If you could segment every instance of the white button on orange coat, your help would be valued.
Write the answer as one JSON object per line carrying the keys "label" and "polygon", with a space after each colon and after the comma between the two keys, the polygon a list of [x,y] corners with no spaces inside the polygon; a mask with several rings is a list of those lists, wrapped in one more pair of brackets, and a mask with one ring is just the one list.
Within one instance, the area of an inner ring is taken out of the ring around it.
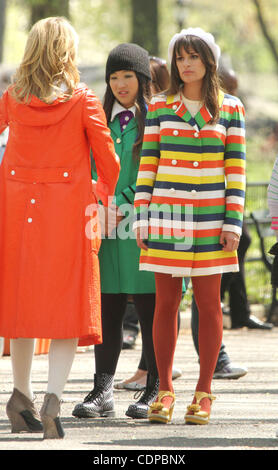
{"label": "white button on orange coat", "polygon": [[66,177],[70,176],[69,175],[68,172],[64,172],[63,176]]}
{"label": "white button on orange coat", "polygon": [[34,198],[32,198],[31,201],[32,204],[36,204],[34,203],[36,202]]}
{"label": "white button on orange coat", "polygon": [[177,160],[173,159],[171,163],[173,164],[171,165],[177,165]]}
{"label": "white button on orange coat", "polygon": [[196,131],[194,134],[194,137],[198,137],[199,135],[200,134]]}
{"label": "white button on orange coat", "polygon": [[173,105],[172,108],[174,110],[178,109],[177,108],[177,105]]}
{"label": "white button on orange coat", "polygon": [[11,172],[11,175],[15,175],[15,171],[13,169]]}
{"label": "white button on orange coat", "polygon": [[173,133],[173,135],[177,136],[179,133],[179,131],[178,130],[174,130]]}
{"label": "white button on orange coat", "polygon": [[193,165],[194,167],[198,167],[199,166],[199,162],[195,161],[194,160]]}
{"label": "white button on orange coat", "polygon": [[27,219],[28,223],[32,223],[32,218],[30,217]]}

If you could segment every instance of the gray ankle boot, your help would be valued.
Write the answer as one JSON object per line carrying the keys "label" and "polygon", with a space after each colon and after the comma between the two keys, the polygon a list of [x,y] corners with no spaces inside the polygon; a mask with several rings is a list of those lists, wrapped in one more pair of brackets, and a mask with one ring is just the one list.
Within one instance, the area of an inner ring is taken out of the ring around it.
{"label": "gray ankle boot", "polygon": [[[128,408],[126,412],[126,416],[128,416],[132,418],[143,419],[148,417],[148,409],[150,404],[154,402],[157,396],[159,387],[159,378],[148,373],[147,377],[147,381],[145,390],[140,392],[140,396],[139,400],[135,403],[131,404]],[[136,392],[135,396],[138,396]]]}
{"label": "gray ankle boot", "polygon": [[73,410],[72,415],[79,418],[110,417],[116,416],[115,415],[113,393],[113,387],[114,375],[104,373],[94,374],[94,387],[92,391],[85,397],[83,403],[78,403]]}

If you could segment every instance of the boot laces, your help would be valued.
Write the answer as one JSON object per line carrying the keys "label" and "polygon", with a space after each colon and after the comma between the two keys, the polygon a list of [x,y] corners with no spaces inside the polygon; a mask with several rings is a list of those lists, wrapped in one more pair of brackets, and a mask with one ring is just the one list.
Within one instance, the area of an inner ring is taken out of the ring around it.
{"label": "boot laces", "polygon": [[134,399],[138,399],[139,398],[138,402],[143,404],[147,404],[156,397],[157,393],[157,391],[156,387],[151,388],[145,387],[145,388],[141,390],[136,392],[134,395]]}
{"label": "boot laces", "polygon": [[103,396],[103,390],[99,387],[95,387],[94,389],[90,391],[88,395],[84,398],[84,403],[101,400]]}

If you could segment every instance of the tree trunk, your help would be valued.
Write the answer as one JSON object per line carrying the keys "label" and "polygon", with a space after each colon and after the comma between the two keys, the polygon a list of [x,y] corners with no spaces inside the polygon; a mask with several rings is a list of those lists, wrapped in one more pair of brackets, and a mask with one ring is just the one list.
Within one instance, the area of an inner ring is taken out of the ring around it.
{"label": "tree trunk", "polygon": [[132,42],[133,42],[143,47],[148,51],[150,55],[159,55],[158,27],[158,0],[131,0],[132,14]]}
{"label": "tree trunk", "polygon": [[6,4],[6,0],[0,0],[0,64],[3,60],[3,54],[4,46],[3,48],[4,40],[5,22]]}
{"label": "tree trunk", "polygon": [[38,21],[38,20],[52,16],[63,16],[69,19],[69,0],[39,0],[41,1],[28,0],[31,5],[31,26]]}

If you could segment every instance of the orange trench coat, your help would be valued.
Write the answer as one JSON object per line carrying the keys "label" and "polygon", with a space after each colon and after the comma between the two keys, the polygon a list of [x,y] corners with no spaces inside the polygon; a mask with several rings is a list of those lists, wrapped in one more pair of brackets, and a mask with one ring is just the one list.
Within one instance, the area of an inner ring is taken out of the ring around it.
{"label": "orange trench coat", "polygon": [[80,86],[66,103],[59,99],[49,105],[33,96],[29,105],[16,102],[7,90],[0,99],[0,133],[9,125],[9,139],[0,170],[0,335],[7,338],[79,338],[79,345],[97,344],[102,341],[98,252],[100,244],[99,224],[95,205],[97,201],[92,188],[90,160],[90,147],[92,148],[98,174],[96,192],[102,200],[103,204],[107,205],[109,195],[113,195],[119,172],[119,162],[101,104],[95,95],[85,87]]}

